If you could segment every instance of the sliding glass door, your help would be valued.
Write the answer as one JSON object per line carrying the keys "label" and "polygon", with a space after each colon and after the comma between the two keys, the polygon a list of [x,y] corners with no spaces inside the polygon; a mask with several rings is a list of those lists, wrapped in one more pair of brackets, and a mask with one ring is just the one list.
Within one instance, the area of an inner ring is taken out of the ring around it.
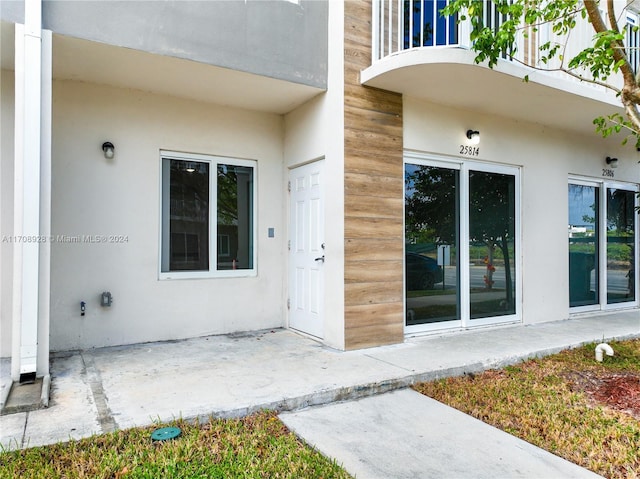
{"label": "sliding glass door", "polygon": [[571,307],[585,306],[597,304],[599,300],[599,271],[598,266],[600,229],[599,224],[599,188],[595,185],[584,183],[569,184],[569,299]]}
{"label": "sliding glass door", "polygon": [[458,260],[459,224],[460,211],[459,202],[459,170],[432,165],[406,164],[405,172],[405,283],[407,311],[406,324],[412,326],[428,323],[460,320],[460,296]]}
{"label": "sliding glass door", "polygon": [[636,298],[635,278],[636,252],[636,219],[638,215],[635,210],[635,192],[614,187],[608,187],[607,192],[607,231],[606,235],[607,247],[606,271],[607,295],[607,304],[634,302]]}
{"label": "sliding glass door", "polygon": [[405,163],[405,272],[406,326],[407,333],[444,327],[467,326],[517,320],[519,295],[517,286],[518,268],[518,206],[519,170],[515,168],[469,162],[451,163],[410,156]]}
{"label": "sliding glass door", "polygon": [[470,318],[474,319],[515,314],[515,275],[514,262],[516,250],[515,245],[516,203],[515,192],[515,174],[509,174],[470,170],[469,175],[469,248]]}
{"label": "sliding glass door", "polygon": [[568,237],[569,243],[569,303],[573,311],[587,311],[637,304],[636,272],[637,256],[636,246],[637,238],[637,213],[635,213],[637,188],[627,185],[621,185],[608,182],[579,180],[570,181],[568,193],[569,219]]}

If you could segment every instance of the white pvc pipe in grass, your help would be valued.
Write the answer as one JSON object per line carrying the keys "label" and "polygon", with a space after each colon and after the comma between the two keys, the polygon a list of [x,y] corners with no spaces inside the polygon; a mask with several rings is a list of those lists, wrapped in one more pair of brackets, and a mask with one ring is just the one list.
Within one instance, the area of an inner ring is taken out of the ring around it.
{"label": "white pvc pipe in grass", "polygon": [[604,352],[609,356],[613,356],[614,352],[612,348],[606,343],[601,343],[596,346],[595,351],[595,357],[596,361],[601,362],[603,361],[603,352]]}

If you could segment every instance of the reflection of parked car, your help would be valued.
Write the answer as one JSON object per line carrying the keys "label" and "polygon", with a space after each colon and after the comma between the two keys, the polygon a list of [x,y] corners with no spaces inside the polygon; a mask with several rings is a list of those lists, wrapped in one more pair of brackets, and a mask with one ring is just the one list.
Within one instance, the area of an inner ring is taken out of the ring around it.
{"label": "reflection of parked car", "polygon": [[436,260],[432,258],[415,253],[405,252],[405,258],[406,264],[405,268],[406,274],[406,286],[407,290],[421,290],[432,289],[436,283],[442,282],[443,278],[442,268],[438,265]]}

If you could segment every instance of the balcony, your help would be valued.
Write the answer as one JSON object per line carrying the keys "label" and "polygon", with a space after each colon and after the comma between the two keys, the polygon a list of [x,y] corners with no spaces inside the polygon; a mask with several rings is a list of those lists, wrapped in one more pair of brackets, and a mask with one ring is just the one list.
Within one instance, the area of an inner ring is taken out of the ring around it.
{"label": "balcony", "polygon": [[[373,0],[372,35],[372,65],[361,72],[361,84],[400,93],[456,108],[481,112],[586,133],[595,131],[591,120],[597,116],[621,111],[618,100],[612,92],[602,87],[580,81],[560,72],[543,71],[535,68],[542,65],[537,47],[547,41],[565,41],[554,36],[550,28],[541,27],[536,31],[529,27],[528,37],[520,39],[511,55],[505,55],[491,71],[485,64],[475,64],[476,53],[471,50],[470,25],[468,20],[459,23],[455,17],[443,17],[440,12],[450,0]],[[570,58],[585,47],[593,35],[592,26],[585,21],[578,24],[571,33],[564,58]],[[493,3],[486,1],[484,19],[487,26],[497,28],[506,18],[496,10]],[[637,45],[638,32],[630,31],[627,45]],[[635,24],[637,17],[629,12],[627,22]],[[632,62],[637,62],[637,50],[633,51]],[[526,74],[530,82],[521,81]],[[543,65],[547,69],[557,65]]]}

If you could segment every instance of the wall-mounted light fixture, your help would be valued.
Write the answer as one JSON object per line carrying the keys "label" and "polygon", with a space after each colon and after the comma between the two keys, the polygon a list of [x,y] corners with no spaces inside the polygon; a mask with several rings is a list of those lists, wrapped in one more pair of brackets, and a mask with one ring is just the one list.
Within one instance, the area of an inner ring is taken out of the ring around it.
{"label": "wall-mounted light fixture", "polygon": [[610,166],[610,168],[617,168],[618,164],[618,159],[607,156],[605,161],[608,166]]}
{"label": "wall-mounted light fixture", "polygon": [[466,133],[467,138],[471,141],[472,144],[479,144],[480,140],[480,132],[476,130],[474,130],[468,129]]}
{"label": "wall-mounted light fixture", "polygon": [[105,158],[107,159],[111,159],[113,158],[115,153],[114,150],[115,150],[114,145],[110,142],[105,142],[102,144],[102,148]]}

